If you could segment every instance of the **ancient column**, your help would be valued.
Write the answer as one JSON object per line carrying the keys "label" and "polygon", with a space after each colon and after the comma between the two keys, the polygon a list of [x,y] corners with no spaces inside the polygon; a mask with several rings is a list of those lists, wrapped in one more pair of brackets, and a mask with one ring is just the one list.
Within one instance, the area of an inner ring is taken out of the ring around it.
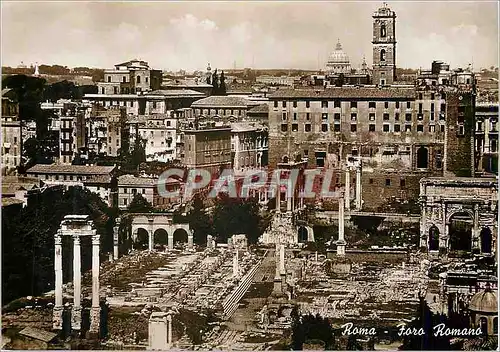
{"label": "ancient column", "polygon": [[233,278],[238,278],[239,274],[239,269],[238,254],[238,249],[236,249],[235,254],[233,258]]}
{"label": "ancient column", "polygon": [[480,251],[479,239],[480,235],[479,226],[479,204],[474,204],[474,213],[472,239],[471,248],[473,252],[476,251]]}
{"label": "ancient column", "polygon": [[286,193],[287,207],[287,212],[289,212],[293,210],[293,204],[294,190],[292,189],[291,180],[288,180],[287,185]]}
{"label": "ancient column", "polygon": [[63,283],[62,266],[62,237],[58,231],[54,237],[55,241],[55,256],[54,260],[55,278],[55,302],[53,310],[53,329],[58,330],[62,329],[63,300],[63,296],[62,287]]}
{"label": "ancient column", "polygon": [[119,255],[119,232],[120,218],[117,218],[116,221],[116,225],[113,229],[113,259],[116,260],[118,259]]}
{"label": "ancient column", "polygon": [[356,210],[360,211],[362,207],[362,192],[361,173],[361,165],[357,165],[356,170]]}
{"label": "ancient column", "polygon": [[350,172],[349,167],[346,167],[345,184],[344,198],[345,200],[345,209],[348,211],[350,211]]}
{"label": "ancient column", "polygon": [[285,263],[285,246],[284,244],[280,244],[280,254],[279,252],[280,258],[280,275],[282,275],[286,274]]}
{"label": "ancient column", "polygon": [[167,343],[167,347],[169,350],[172,346],[172,319],[171,312],[169,312],[167,318],[168,328]]}
{"label": "ancient column", "polygon": [[280,272],[280,264],[279,257],[280,253],[280,248],[278,243],[276,243],[275,250],[275,274],[273,292],[276,294],[281,294],[282,292],[282,284]]}
{"label": "ancient column", "polygon": [[281,199],[281,185],[278,183],[276,187],[276,204],[276,208],[277,212],[280,212],[281,210],[281,205],[280,207]]}
{"label": "ancient column", "polygon": [[153,250],[153,240],[154,234],[153,230],[149,230],[148,233],[148,250],[151,251]]}
{"label": "ancient column", "polygon": [[187,231],[188,235],[188,248],[191,249],[193,248],[193,233],[189,230]]}
{"label": "ancient column", "polygon": [[174,237],[173,235],[174,229],[170,229],[170,233],[169,231],[167,235],[168,239],[168,247],[171,251],[174,247]]}
{"label": "ancient column", "polygon": [[99,254],[100,244],[100,235],[96,233],[96,230],[93,230],[92,241],[92,306],[90,314],[90,332],[98,334],[100,326],[100,304],[99,293],[100,287],[99,282],[100,260]]}
{"label": "ancient column", "polygon": [[339,200],[339,230],[337,244],[337,255],[341,256],[345,255],[345,248],[346,244],[344,236],[344,201],[341,197]]}
{"label": "ancient column", "polygon": [[71,325],[73,330],[81,330],[81,252],[80,239],[79,235],[74,235],[73,238],[74,247],[73,254],[73,272],[74,304],[72,310],[72,323]]}

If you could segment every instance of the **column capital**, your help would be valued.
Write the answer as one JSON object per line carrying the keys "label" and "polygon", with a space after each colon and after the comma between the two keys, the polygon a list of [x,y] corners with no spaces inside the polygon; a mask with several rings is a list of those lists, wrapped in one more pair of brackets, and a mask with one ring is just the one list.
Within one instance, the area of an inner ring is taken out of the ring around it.
{"label": "column capital", "polygon": [[80,245],[80,236],[78,235],[73,235],[72,238],[73,236],[74,245]]}
{"label": "column capital", "polygon": [[92,235],[92,245],[100,245],[100,235],[96,233]]}
{"label": "column capital", "polygon": [[62,237],[59,232],[55,234],[54,237],[55,241],[55,245],[61,245],[62,243]]}

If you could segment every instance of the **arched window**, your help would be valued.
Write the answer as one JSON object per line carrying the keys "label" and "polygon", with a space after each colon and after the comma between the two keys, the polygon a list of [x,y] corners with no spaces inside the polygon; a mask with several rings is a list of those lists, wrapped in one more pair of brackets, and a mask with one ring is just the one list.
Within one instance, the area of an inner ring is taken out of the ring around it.
{"label": "arched window", "polygon": [[140,78],[142,77],[138,76],[137,77],[136,81],[138,85],[139,83],[140,85],[141,81]]}
{"label": "arched window", "polygon": [[422,146],[417,151],[417,168],[421,169],[425,169],[428,168],[428,149]]}
{"label": "arched window", "polygon": [[386,50],[384,49],[382,49],[380,53],[380,61],[385,61],[386,57]]}
{"label": "arched window", "polygon": [[382,23],[380,30],[380,36],[382,37],[386,37],[386,27],[385,23]]}

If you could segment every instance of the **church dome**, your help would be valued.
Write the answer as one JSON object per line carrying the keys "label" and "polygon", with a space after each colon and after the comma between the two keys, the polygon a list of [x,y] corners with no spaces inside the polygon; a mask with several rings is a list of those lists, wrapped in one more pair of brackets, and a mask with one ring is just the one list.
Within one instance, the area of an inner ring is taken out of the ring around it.
{"label": "church dome", "polygon": [[476,293],[471,299],[469,306],[469,310],[476,312],[489,313],[498,313],[497,297],[496,292],[492,291],[492,290],[488,288],[483,291]]}
{"label": "church dome", "polygon": [[340,42],[338,42],[335,49],[331,54],[329,58],[328,63],[335,64],[348,64],[350,63],[348,55],[342,50],[342,47]]}

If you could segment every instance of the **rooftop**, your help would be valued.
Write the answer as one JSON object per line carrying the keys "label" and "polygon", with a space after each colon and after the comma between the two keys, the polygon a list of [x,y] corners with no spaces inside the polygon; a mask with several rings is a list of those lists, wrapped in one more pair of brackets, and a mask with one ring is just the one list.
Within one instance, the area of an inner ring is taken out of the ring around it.
{"label": "rooftop", "polygon": [[266,103],[255,106],[247,111],[249,114],[254,113],[268,113],[269,111],[269,105]]}
{"label": "rooftop", "polygon": [[115,170],[115,166],[97,166],[75,165],[41,164],[38,164],[25,171],[29,174],[68,174],[91,175],[104,175],[109,174]]}
{"label": "rooftop", "polygon": [[157,90],[150,92],[148,92],[147,95],[154,95],[173,96],[192,96],[203,97],[206,95],[202,93],[191,89],[159,89],[161,90]]}
{"label": "rooftop", "polygon": [[140,177],[136,177],[132,175],[126,174],[128,175],[123,175],[118,178],[118,183],[120,186],[124,185],[149,186],[153,186],[157,184],[157,180],[152,178]]}
{"label": "rooftop", "polygon": [[192,104],[192,107],[238,107],[247,108],[248,105],[250,105],[248,100],[246,98],[234,96],[211,96],[206,98],[198,100]]}
{"label": "rooftop", "polygon": [[22,200],[15,198],[4,197],[6,198],[2,198],[2,207],[4,207],[17,204],[23,204],[24,202]]}
{"label": "rooftop", "polygon": [[269,99],[292,98],[309,98],[313,99],[332,98],[348,98],[367,99],[371,98],[375,99],[380,98],[390,98],[411,99],[415,99],[415,88],[391,88],[365,87],[339,87],[337,88],[315,89],[280,89],[269,95]]}

